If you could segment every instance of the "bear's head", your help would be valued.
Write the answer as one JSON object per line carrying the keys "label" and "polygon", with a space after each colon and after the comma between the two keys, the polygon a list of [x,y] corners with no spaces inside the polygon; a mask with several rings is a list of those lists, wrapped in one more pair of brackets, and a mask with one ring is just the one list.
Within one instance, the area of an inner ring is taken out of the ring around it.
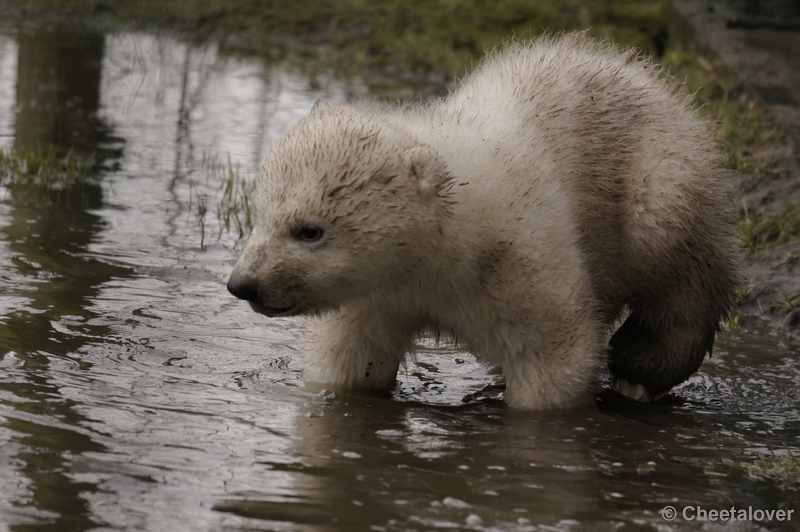
{"label": "bear's head", "polygon": [[336,308],[350,300],[377,292],[395,289],[419,276],[439,248],[443,224],[450,213],[450,177],[442,160],[434,150],[379,114],[351,107],[333,107],[319,100],[308,116],[301,121],[274,147],[261,167],[253,199],[254,227],[228,283],[229,292],[248,301],[255,310],[269,316],[316,314]]}

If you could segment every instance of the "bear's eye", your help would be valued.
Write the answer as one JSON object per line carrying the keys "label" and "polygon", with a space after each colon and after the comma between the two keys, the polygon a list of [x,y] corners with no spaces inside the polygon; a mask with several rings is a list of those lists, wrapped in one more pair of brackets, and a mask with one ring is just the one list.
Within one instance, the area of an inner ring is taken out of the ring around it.
{"label": "bear's eye", "polygon": [[295,237],[300,241],[312,243],[321,240],[324,235],[324,231],[322,228],[314,226],[304,226],[299,228],[295,234]]}

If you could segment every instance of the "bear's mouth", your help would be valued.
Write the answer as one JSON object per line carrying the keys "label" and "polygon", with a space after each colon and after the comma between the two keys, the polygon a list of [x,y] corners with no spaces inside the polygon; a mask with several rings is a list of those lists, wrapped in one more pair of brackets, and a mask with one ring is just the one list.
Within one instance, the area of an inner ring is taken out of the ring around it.
{"label": "bear's mouth", "polygon": [[289,306],[281,307],[275,307],[265,306],[254,302],[250,302],[251,308],[255,311],[268,317],[276,317],[289,316],[297,313],[296,310],[298,306],[296,303]]}

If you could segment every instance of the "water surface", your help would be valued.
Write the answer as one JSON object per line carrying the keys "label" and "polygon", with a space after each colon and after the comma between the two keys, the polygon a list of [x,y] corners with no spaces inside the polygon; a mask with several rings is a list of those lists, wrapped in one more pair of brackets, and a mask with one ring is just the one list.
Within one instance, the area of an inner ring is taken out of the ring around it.
{"label": "water surface", "polygon": [[[746,321],[742,330],[720,335],[714,356],[664,405],[636,405],[604,392],[591,407],[541,414],[510,412],[503,407],[501,383],[465,353],[423,341],[418,359],[401,370],[399,389],[383,398],[306,392],[299,377],[303,366],[297,350],[299,322],[291,319],[266,320],[229,295],[223,287],[242,242],[234,221],[230,231],[219,225],[216,211],[230,175],[246,190],[269,147],[321,97],[340,103],[367,94],[365,80],[339,81],[319,63],[266,54],[264,58],[227,57],[212,44],[191,44],[167,35],[129,32],[106,33],[79,26],[24,26],[0,34],[0,146],[8,150],[49,150],[95,156],[93,175],[56,185],[36,182],[0,188],[0,529],[17,530],[520,530],[798,530],[800,506],[796,483],[787,488],[755,467],[757,450],[771,461],[790,451],[800,457],[800,362],[797,345],[769,335],[756,320]],[[795,509],[792,523],[665,521],[659,512],[665,507]],[[202,223],[197,208],[208,208]]]}

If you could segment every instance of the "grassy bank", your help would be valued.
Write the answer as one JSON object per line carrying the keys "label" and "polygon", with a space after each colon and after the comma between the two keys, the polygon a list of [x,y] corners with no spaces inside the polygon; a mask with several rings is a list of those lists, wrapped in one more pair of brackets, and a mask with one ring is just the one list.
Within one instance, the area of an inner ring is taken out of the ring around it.
{"label": "grassy bank", "polygon": [[332,45],[346,52],[350,59],[368,60],[372,64],[419,72],[436,70],[459,74],[477,57],[511,35],[535,34],[547,30],[591,28],[598,37],[611,38],[624,45],[635,45],[660,56],[667,43],[670,8],[667,0],[407,0],[190,0],[165,2],[157,0],[19,0],[6,3],[24,14],[56,16],[101,14],[122,21],[134,21],[190,31],[196,35],[236,35],[238,45],[255,49],[265,42],[285,42],[294,38],[306,46],[316,44]]}

